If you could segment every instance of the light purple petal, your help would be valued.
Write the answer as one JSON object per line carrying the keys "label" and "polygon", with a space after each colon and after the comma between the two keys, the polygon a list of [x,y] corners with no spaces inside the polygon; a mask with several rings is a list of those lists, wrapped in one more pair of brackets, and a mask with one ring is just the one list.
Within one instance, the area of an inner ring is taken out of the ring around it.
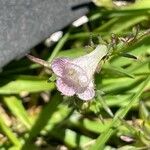
{"label": "light purple petal", "polygon": [[73,96],[75,93],[75,89],[72,87],[70,87],[65,83],[64,82],[61,78],[58,78],[56,82],[56,85],[59,91],[64,95],[69,96]]}
{"label": "light purple petal", "polygon": [[73,88],[77,90],[75,91],[78,91],[85,90],[85,89],[89,84],[90,81],[89,80],[86,73],[81,67],[76,65],[77,64],[69,63],[64,67],[63,74],[63,76],[62,77],[64,82],[65,80],[65,84],[66,82],[68,86],[73,87],[75,87]]}
{"label": "light purple petal", "polygon": [[61,77],[63,75],[63,71],[66,64],[67,65],[68,62],[69,64],[69,59],[67,58],[57,58],[54,60],[53,61],[51,65],[51,67],[53,71],[56,75]]}
{"label": "light purple petal", "polygon": [[95,92],[93,83],[91,82],[89,86],[90,87],[86,87],[88,88],[82,93],[77,93],[77,96],[81,99],[87,101],[93,99],[95,95]]}

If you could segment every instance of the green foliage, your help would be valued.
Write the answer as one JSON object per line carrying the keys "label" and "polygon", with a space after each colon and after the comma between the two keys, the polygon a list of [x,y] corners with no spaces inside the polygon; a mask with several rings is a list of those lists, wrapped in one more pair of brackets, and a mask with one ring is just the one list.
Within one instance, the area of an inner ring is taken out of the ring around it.
{"label": "green foliage", "polygon": [[106,8],[97,7],[88,14],[89,19],[89,23],[78,28],[70,27],[66,30],[64,36],[55,44],[51,47],[51,51],[45,46],[40,53],[35,49],[31,52],[50,62],[57,57],[67,57],[74,58],[88,53],[88,48],[83,48],[88,45],[90,36],[95,44],[106,43],[109,49],[109,55],[104,59],[101,71],[95,75],[96,93],[96,97],[92,101],[84,102],[75,97],[67,97],[60,95],[55,86],[55,76],[51,71],[40,66],[32,63],[26,58],[13,62],[4,68],[3,72],[0,75],[0,94],[1,98],[0,111],[0,149],[9,149],[13,150],[28,149],[42,149],[43,147],[49,149],[60,149],[64,146],[69,149],[113,150],[114,149],[123,150],[138,149],[150,149],[150,131],[150,43],[150,31],[149,27],[150,17],[150,2],[147,0],[138,0],[134,3],[119,7],[116,6],[108,0],[97,0],[98,7],[100,3]]}

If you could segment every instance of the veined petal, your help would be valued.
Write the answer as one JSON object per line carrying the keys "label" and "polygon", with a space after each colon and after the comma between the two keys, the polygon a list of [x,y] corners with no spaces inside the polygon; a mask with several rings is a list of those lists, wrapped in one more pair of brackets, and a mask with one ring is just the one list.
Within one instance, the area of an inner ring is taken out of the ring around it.
{"label": "veined petal", "polygon": [[73,96],[75,93],[75,89],[74,88],[67,85],[63,80],[64,79],[58,78],[56,82],[57,89],[64,95],[69,96]]}
{"label": "veined petal", "polygon": [[89,85],[90,81],[88,78],[87,74],[86,73],[81,67],[77,65],[72,63],[68,63],[64,68],[63,73],[63,79],[67,85],[72,86],[70,87],[75,87],[73,88],[77,90],[75,91],[81,91],[83,90]]}
{"label": "veined petal", "polygon": [[73,60],[71,61],[74,63],[79,66],[83,69],[85,70],[88,75],[89,78],[92,78],[93,74],[94,74],[98,64],[100,61],[108,52],[106,45],[98,45],[95,50],[94,50],[90,53],[86,55],[82,56],[78,58],[76,58]]}
{"label": "veined petal", "polygon": [[90,87],[86,87],[88,88],[82,93],[77,93],[77,96],[81,99],[87,101],[93,99],[95,95],[95,92],[93,82],[91,82],[89,86]]}
{"label": "veined petal", "polygon": [[51,65],[51,67],[53,71],[56,75],[61,77],[63,75],[63,71],[66,64],[67,65],[68,62],[69,64],[69,59],[67,58],[57,58],[54,60],[53,61]]}
{"label": "veined petal", "polygon": [[53,61],[51,67],[54,72],[58,77],[56,84],[59,91],[64,95],[68,96],[72,96],[75,94],[81,99],[87,101],[93,99],[95,95],[95,93],[93,81],[93,76],[100,61],[107,53],[108,51],[106,46],[104,45],[98,45],[95,50],[88,54],[84,56],[82,56],[78,58],[73,59],[63,58],[58,58]]}

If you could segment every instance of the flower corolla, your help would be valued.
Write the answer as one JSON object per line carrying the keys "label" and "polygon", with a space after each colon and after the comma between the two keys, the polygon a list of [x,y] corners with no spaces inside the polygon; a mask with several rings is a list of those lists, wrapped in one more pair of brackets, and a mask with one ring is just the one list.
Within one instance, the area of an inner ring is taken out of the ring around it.
{"label": "flower corolla", "polygon": [[87,101],[92,99],[95,95],[94,75],[94,74],[99,63],[102,59],[103,57],[107,55],[108,51],[106,45],[98,45],[92,52],[83,56],[76,58],[72,59],[68,58],[57,58],[52,61],[51,67],[54,73],[56,74],[57,78],[56,85],[58,90],[64,95],[68,96],[72,96],[76,94],[81,100],[83,100]]}

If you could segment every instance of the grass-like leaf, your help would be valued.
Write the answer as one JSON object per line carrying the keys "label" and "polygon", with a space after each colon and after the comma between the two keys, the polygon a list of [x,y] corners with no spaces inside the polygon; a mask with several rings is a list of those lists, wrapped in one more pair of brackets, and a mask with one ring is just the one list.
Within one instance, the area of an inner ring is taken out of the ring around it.
{"label": "grass-like leaf", "polygon": [[25,91],[33,93],[43,91],[53,90],[55,86],[54,83],[48,83],[47,81],[48,79],[32,76],[11,76],[13,77],[1,78],[2,83],[1,81],[0,86],[0,94],[19,94],[21,92]]}
{"label": "grass-like leaf", "polygon": [[10,110],[14,116],[15,116],[25,125],[27,129],[30,129],[31,127],[31,123],[28,117],[28,115],[23,105],[24,104],[22,104],[20,99],[14,96],[4,96],[3,99],[4,102]]}
{"label": "grass-like leaf", "polygon": [[116,126],[117,124],[117,127],[120,123],[119,118],[124,118],[125,116],[132,107],[136,101],[137,102],[139,99],[139,97],[142,93],[144,89],[147,85],[150,80],[150,75],[143,83],[142,85],[137,92],[131,99],[129,103],[124,107],[119,109],[115,115],[115,116],[110,126],[97,138],[96,142],[92,148],[91,149],[91,150],[100,149],[104,149],[104,146],[107,141],[112,135],[115,131],[116,130],[112,128]]}
{"label": "grass-like leaf", "polygon": [[6,135],[13,145],[17,146],[18,150],[21,145],[21,142],[20,141],[12,131],[6,124],[2,117],[0,117],[0,128],[2,132],[2,134],[3,132],[5,136]]}

